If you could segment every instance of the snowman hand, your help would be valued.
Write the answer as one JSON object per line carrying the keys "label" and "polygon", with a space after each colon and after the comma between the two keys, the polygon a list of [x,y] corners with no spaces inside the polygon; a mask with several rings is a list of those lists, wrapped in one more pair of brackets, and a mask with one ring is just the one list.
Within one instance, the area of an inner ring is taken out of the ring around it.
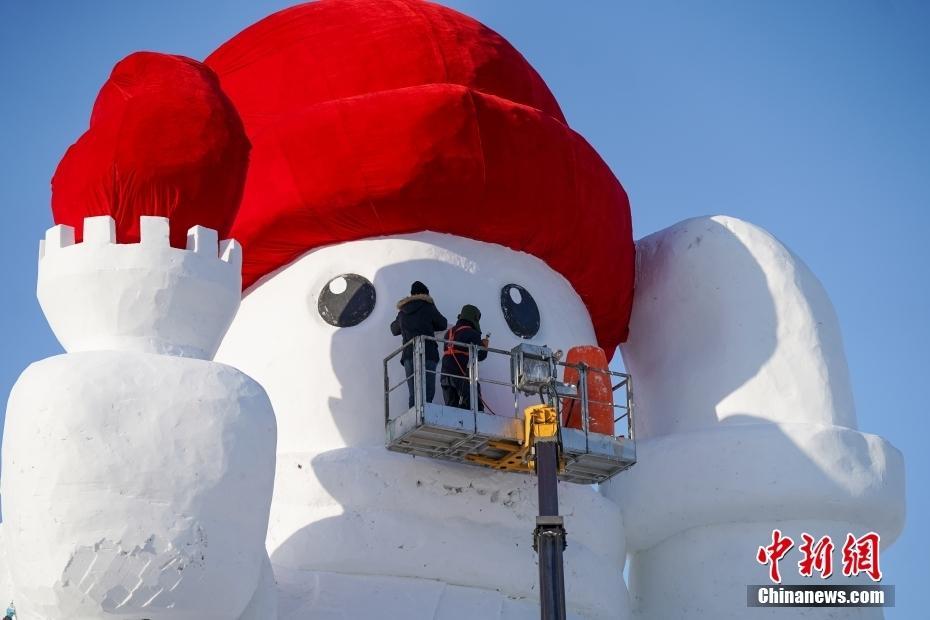
{"label": "snowman hand", "polygon": [[824,288],[803,262],[765,230],[734,218],[719,216],[689,219],[637,241],[636,284],[628,341],[620,348],[635,389],[634,430],[637,464],[601,487],[622,509],[629,551],[649,549],[691,528],[731,523],[765,523],[812,518],[857,523],[892,542],[902,528],[904,511],[903,461],[899,452],[882,438],[858,432],[852,392],[837,317]]}

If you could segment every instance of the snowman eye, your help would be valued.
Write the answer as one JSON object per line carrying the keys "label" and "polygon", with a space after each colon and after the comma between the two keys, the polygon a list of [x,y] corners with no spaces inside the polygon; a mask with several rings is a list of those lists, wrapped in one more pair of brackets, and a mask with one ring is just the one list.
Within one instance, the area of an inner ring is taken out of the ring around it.
{"label": "snowman eye", "polygon": [[512,283],[504,286],[501,290],[501,308],[505,319],[509,327],[514,334],[525,339],[531,338],[536,335],[540,327],[540,314],[536,302],[527,290],[521,286]]}
{"label": "snowman eye", "polygon": [[376,293],[374,286],[368,279],[356,274],[343,274],[330,280],[321,290],[318,299],[318,310],[320,315],[328,324],[338,327],[349,327],[359,324],[369,316],[375,307]]}

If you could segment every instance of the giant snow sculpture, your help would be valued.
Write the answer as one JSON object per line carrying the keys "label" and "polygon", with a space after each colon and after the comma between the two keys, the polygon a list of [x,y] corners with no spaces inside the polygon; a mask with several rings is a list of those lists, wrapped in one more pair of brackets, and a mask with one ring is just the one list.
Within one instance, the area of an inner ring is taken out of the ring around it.
{"label": "giant snow sculpture", "polygon": [[[234,36],[204,62],[142,53],[117,66],[112,79],[133,94],[135,104],[101,91],[90,130],[63,160],[55,184],[55,221],[81,227],[84,215],[117,215],[115,234],[99,219],[86,220],[83,244],[53,243],[53,250],[80,248],[100,264],[134,247],[142,287],[163,256],[180,257],[187,226],[208,223],[242,242],[244,295],[235,316],[143,296],[125,307],[144,308],[154,331],[116,314],[61,313],[61,300],[93,298],[105,306],[109,287],[63,270],[39,290],[51,323],[68,350],[109,349],[93,367],[151,391],[152,410],[178,401],[178,411],[131,431],[173,442],[157,464],[175,481],[166,496],[152,485],[119,500],[132,472],[154,475],[145,445],[129,455],[107,451],[81,468],[64,458],[70,476],[95,475],[93,491],[27,469],[12,436],[51,441],[26,413],[38,408],[69,441],[122,443],[126,415],[111,427],[106,406],[72,418],[56,410],[80,397],[93,406],[113,399],[94,375],[77,373],[57,397],[18,385],[9,405],[3,476],[6,558],[22,618],[82,617],[105,618],[141,610],[135,592],[154,592],[143,614],[152,618],[282,618],[528,619],[539,617],[531,538],[536,496],[533,478],[390,453],[384,449],[383,358],[399,344],[386,329],[411,281],[424,280],[447,318],[468,302],[483,309],[482,326],[502,350],[526,340],[507,323],[501,293],[515,283],[539,308],[539,328],[530,341],[561,348],[598,344],[610,352],[630,335],[621,349],[637,383],[639,464],[601,489],[562,484],[561,506],[569,531],[566,572],[569,617],[580,619],[746,618],[746,584],[763,582],[766,572],[753,558],[774,528],[823,534],[872,529],[893,543],[904,516],[901,454],[878,437],[858,433],[838,327],[826,294],[802,263],[762,230],[726,217],[688,221],[640,241],[635,264],[627,195],[604,162],[568,124],[543,80],[502,37],[459,13],[419,0],[322,0],[279,12]],[[216,528],[222,566],[190,564],[210,574],[154,594],[164,576],[126,570],[145,554],[166,554],[190,542],[181,530],[138,542],[134,510],[153,502],[152,533],[175,515]],[[24,569],[18,554],[35,541],[46,505],[24,492],[42,488],[69,524],[38,548],[40,561]],[[156,133],[174,113],[186,119],[152,151],[115,130],[121,117],[141,135]],[[145,225],[138,247],[134,220],[118,214],[172,216],[171,249],[161,220],[147,220],[162,244],[148,259]],[[342,327],[320,308],[360,287],[367,293]],[[260,389],[234,366],[267,389],[279,430],[271,516],[270,409]],[[874,618],[881,611],[808,609],[805,618]],[[217,343],[192,326],[225,325],[233,319],[215,357],[230,367],[206,362]],[[141,383],[133,362],[141,345],[157,363]],[[163,107],[140,83],[175,84]],[[192,459],[210,448],[229,456],[228,468]],[[30,387],[30,376],[78,353],[31,366],[19,383]],[[487,392],[488,406],[503,411],[509,396]],[[224,582],[238,593],[217,599],[208,589]],[[253,544],[266,530],[270,566]],[[111,160],[139,175],[106,175]],[[501,362],[487,361],[482,373],[506,376]],[[753,610],[753,617],[788,617],[780,610]],[[628,551],[631,557],[629,593],[622,577]],[[174,105],[191,88],[191,110]],[[214,401],[228,412],[213,426]],[[241,161],[252,143],[243,189]],[[196,150],[174,148],[199,135]],[[180,432],[168,423],[200,425]],[[85,513],[104,521],[91,529]],[[105,559],[82,569],[91,554]]]}

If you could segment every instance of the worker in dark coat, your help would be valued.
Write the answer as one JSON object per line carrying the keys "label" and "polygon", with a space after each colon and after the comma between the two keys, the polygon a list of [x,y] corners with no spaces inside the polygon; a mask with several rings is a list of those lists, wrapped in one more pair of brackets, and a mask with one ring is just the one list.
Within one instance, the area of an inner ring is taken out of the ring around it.
{"label": "worker in dark coat", "polygon": [[[466,345],[472,344],[487,348],[489,340],[481,337],[480,324],[481,313],[477,306],[465,305],[458,316],[458,322],[445,334],[445,339],[459,344],[446,344],[442,360],[440,385],[442,386],[444,401],[446,405],[468,409],[472,408],[468,378],[469,350]],[[478,361],[484,360],[487,356],[488,351],[480,348],[477,352]],[[484,408],[480,396],[480,385],[477,385],[478,397],[477,409],[482,412]]]}
{"label": "worker in dark coat", "polygon": [[[448,321],[437,309],[426,285],[416,280],[411,286],[411,294],[398,302],[397,306],[399,311],[397,317],[389,326],[393,335],[402,337],[402,342],[406,344],[412,339],[419,335],[432,336],[448,327]],[[432,402],[436,389],[435,371],[439,360],[438,345],[434,340],[425,340],[426,402]],[[414,392],[413,345],[403,347],[401,361],[405,369],[409,393],[408,406],[414,407]]]}

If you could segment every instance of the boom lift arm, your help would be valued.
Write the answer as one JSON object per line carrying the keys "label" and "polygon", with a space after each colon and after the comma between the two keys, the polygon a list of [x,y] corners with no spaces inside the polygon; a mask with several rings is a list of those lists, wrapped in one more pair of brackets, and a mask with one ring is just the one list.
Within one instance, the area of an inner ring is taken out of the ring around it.
{"label": "boom lift arm", "polygon": [[534,550],[538,552],[541,616],[541,620],[564,620],[566,616],[563,553],[567,543],[563,520],[559,514],[558,501],[558,473],[560,466],[560,447],[557,410],[547,405],[539,405],[525,410],[528,443],[533,446],[535,467],[538,484],[538,514],[534,534]]}

